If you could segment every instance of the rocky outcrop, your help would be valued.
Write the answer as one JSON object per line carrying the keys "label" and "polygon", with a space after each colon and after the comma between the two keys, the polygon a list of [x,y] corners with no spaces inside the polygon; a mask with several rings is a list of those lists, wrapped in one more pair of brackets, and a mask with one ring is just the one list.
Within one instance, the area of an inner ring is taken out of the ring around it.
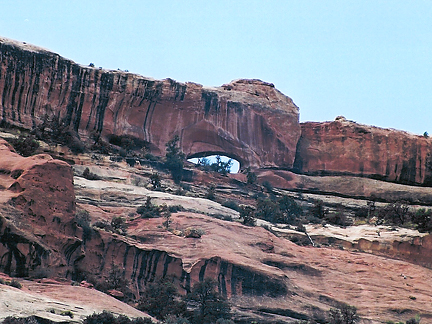
{"label": "rocky outcrop", "polygon": [[257,80],[238,80],[217,88],[204,87],[194,83],[179,83],[170,79],[160,81],[120,71],[112,71],[82,66],[46,50],[0,38],[0,111],[2,121],[30,129],[40,123],[47,116],[57,116],[67,126],[80,134],[129,135],[148,142],[152,152],[160,155],[165,153],[165,144],[175,135],[179,135],[181,147],[188,157],[206,154],[222,153],[239,160],[244,167],[292,167],[300,131],[298,120],[298,109],[291,99],[275,89],[274,85]]}
{"label": "rocky outcrop", "polygon": [[309,175],[346,175],[366,177],[405,184],[432,186],[432,140],[423,136],[414,135],[406,132],[363,125],[345,119],[341,117],[332,122],[309,122],[301,124],[301,137],[298,143],[294,171]]}
{"label": "rocky outcrop", "polygon": [[73,184],[73,175],[71,166],[64,162],[54,159],[45,153],[25,158],[13,152],[11,146],[4,140],[0,138],[0,200],[2,204],[0,214],[0,265],[6,273],[21,276],[25,276],[38,267],[50,265],[54,267],[66,264],[65,249],[68,243],[79,246],[79,240],[73,236],[74,228],[75,198]]}
{"label": "rocky outcrop", "polygon": [[[149,317],[149,315],[139,311],[131,306],[94,289],[89,289],[77,286],[73,286],[68,282],[60,282],[48,279],[44,279],[36,281],[19,280],[23,287],[19,289],[0,284],[0,321],[3,321],[8,316],[25,318],[31,316],[35,316],[41,323],[74,323],[78,324],[83,322],[86,317],[95,313],[101,313],[105,310],[111,312],[116,315],[125,315],[132,318],[141,317]],[[5,280],[12,280],[6,277]]]}

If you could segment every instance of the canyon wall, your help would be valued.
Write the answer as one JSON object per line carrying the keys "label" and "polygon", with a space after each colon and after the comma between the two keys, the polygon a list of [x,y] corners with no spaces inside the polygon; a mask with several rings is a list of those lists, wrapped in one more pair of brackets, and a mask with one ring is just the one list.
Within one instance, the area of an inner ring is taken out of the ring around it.
{"label": "canyon wall", "polygon": [[189,158],[213,154],[222,154],[237,159],[243,168],[250,166],[255,169],[281,169],[307,175],[340,175],[357,176],[412,185],[432,186],[432,143],[430,139],[405,132],[362,125],[340,118],[333,122],[316,123],[312,122],[300,124],[298,120],[298,109],[291,99],[280,92],[272,84],[257,80],[237,80],[219,87],[204,87],[195,83],[180,83],[170,79],[156,80],[125,72],[82,66],[49,51],[30,45],[0,38],[0,113],[2,122],[30,129],[41,123],[47,117],[58,117],[63,124],[78,133],[83,141],[89,141],[95,135],[101,135],[106,138],[112,134],[133,136],[146,142],[154,155],[165,155],[165,143],[179,134],[181,148]]}
{"label": "canyon wall", "polygon": [[182,150],[190,157],[206,154],[222,153],[239,160],[244,167],[292,167],[295,155],[295,149],[300,133],[297,108],[291,99],[275,89],[274,85],[257,80],[238,80],[217,88],[204,87],[194,83],[179,83],[170,79],[159,81],[129,73],[82,66],[51,52],[29,45],[0,38],[0,113],[3,122],[27,128],[40,124],[45,116],[56,116],[66,125],[82,135],[92,133],[107,135],[131,135],[149,143],[152,153],[162,156],[165,152],[165,143],[178,134]]}
{"label": "canyon wall", "polygon": [[332,122],[309,122],[301,124],[301,136],[297,146],[296,158],[293,171],[308,175],[345,175],[365,177],[404,184],[432,186],[432,142],[429,138],[391,129],[386,129],[359,124],[341,117]]}

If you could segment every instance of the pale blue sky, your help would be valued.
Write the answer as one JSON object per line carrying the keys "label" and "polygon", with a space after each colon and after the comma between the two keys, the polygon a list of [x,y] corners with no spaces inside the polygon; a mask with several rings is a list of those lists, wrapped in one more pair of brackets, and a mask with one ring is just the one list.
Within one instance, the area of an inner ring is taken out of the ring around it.
{"label": "pale blue sky", "polygon": [[0,35],[44,47],[82,64],[90,63],[110,69],[127,69],[132,72],[159,79],[170,77],[182,82],[191,81],[210,86],[218,86],[237,78],[257,78],[274,83],[279,90],[291,97],[300,108],[300,121],[317,121],[332,120],[339,115],[362,123],[405,130],[415,133],[432,132],[430,125],[432,94],[432,1],[423,0],[327,0],[264,0],[260,1],[248,0],[183,0],[91,1],[3,0],[0,6]]}

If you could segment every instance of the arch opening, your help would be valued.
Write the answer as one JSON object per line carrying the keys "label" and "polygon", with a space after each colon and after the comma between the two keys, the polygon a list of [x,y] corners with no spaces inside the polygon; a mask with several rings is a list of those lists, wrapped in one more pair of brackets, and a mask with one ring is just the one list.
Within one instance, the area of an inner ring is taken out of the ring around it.
{"label": "arch opening", "polygon": [[223,154],[211,153],[199,153],[192,156],[188,157],[188,161],[197,165],[201,165],[206,168],[216,171],[216,167],[223,168],[229,168],[228,173],[238,173],[240,170],[240,162],[234,158],[227,156]]}

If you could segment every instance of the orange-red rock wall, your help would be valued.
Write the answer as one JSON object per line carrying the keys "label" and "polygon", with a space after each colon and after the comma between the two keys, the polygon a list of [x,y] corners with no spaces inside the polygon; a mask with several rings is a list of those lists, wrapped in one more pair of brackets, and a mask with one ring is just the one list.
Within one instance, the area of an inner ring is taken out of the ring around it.
{"label": "orange-red rock wall", "polygon": [[27,128],[31,128],[41,122],[45,115],[58,116],[65,124],[81,134],[97,133],[123,135],[128,134],[149,142],[153,153],[164,155],[165,145],[174,135],[179,135],[181,148],[189,157],[202,153],[223,153],[239,160],[243,166],[268,167],[291,167],[294,160],[296,143],[300,134],[298,118],[298,109],[290,99],[275,89],[273,85],[257,80],[240,80],[218,88],[207,88],[194,83],[179,83],[169,79],[159,81],[120,71],[111,71],[82,66],[51,52],[10,41],[0,39],[0,117],[2,121]]}
{"label": "orange-red rock wall", "polygon": [[428,138],[411,134],[406,132],[363,125],[352,122],[335,120],[337,121],[320,123],[314,122],[301,123],[301,136],[297,148],[295,170],[301,173],[311,175],[350,175],[375,178],[376,179],[407,184],[423,185],[432,186],[432,141]]}

